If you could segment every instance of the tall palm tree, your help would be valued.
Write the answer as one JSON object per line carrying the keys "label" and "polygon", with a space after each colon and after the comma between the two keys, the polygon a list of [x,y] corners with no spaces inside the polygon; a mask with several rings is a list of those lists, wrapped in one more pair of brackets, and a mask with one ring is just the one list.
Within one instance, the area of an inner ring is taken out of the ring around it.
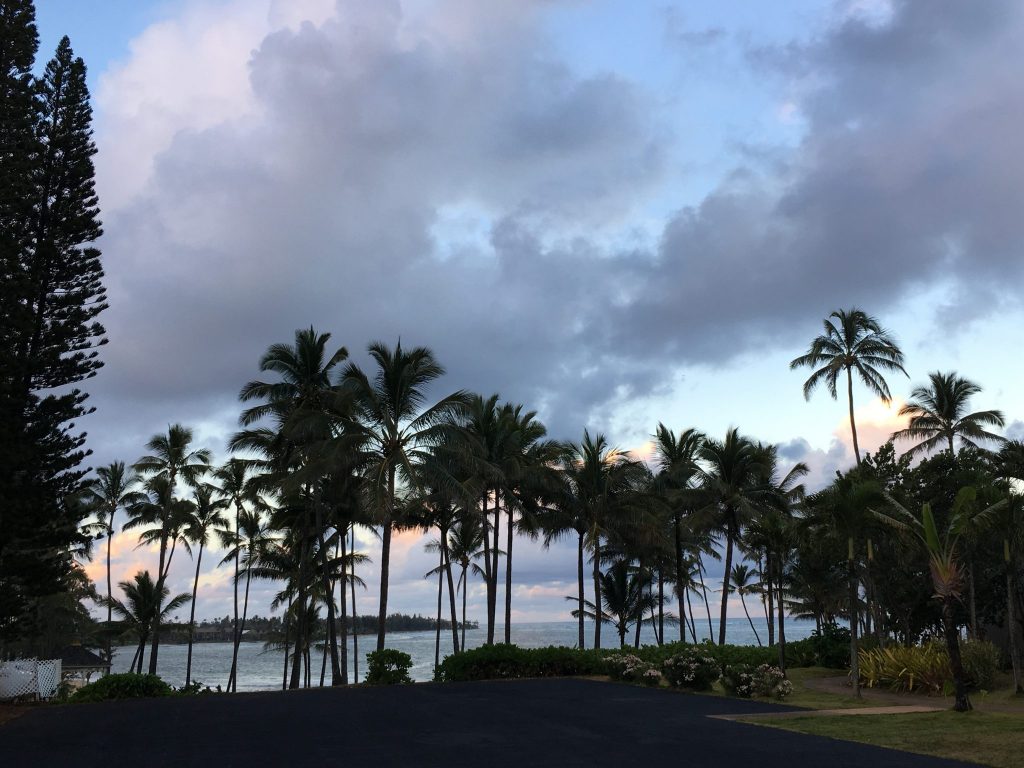
{"label": "tall palm tree", "polygon": [[[326,536],[326,506],[323,499],[324,478],[342,454],[335,442],[339,436],[339,423],[349,416],[349,399],[331,381],[333,370],[349,356],[344,346],[329,355],[327,348],[331,335],[311,328],[296,330],[294,344],[278,343],[270,346],[259,362],[261,372],[274,374],[275,381],[250,381],[238,395],[243,402],[262,401],[243,412],[240,421],[244,427],[272,418],[278,431],[268,434],[253,430],[235,435],[232,447],[260,449],[271,462],[267,467],[269,474],[278,484],[278,490],[291,496],[292,506],[304,511],[292,521],[304,529],[298,540],[307,546],[314,542],[320,568],[321,590],[328,595],[332,593]],[[334,599],[327,601],[327,628],[332,674],[332,686],[343,683],[336,634]],[[305,616],[306,593],[301,591],[296,615]],[[340,432],[347,438],[348,431],[342,425]],[[304,556],[299,563],[308,565]]]}
{"label": "tall palm tree", "polygon": [[468,576],[470,569],[478,575],[483,576],[485,572],[475,563],[486,555],[483,548],[486,537],[480,519],[474,514],[465,514],[453,526],[449,535],[449,543],[450,561],[457,563],[460,568],[460,575],[457,584],[456,591],[461,590],[462,597],[461,616],[461,631],[460,648],[465,649],[466,610],[467,606]]}
{"label": "tall palm tree", "polygon": [[824,333],[813,340],[807,352],[791,361],[790,368],[809,367],[815,369],[803,386],[804,395],[807,400],[819,384],[824,383],[833,399],[838,397],[837,381],[841,373],[845,370],[849,408],[849,415],[854,452],[858,466],[861,461],[854,414],[853,377],[854,370],[865,386],[888,405],[892,395],[881,371],[906,373],[903,367],[904,355],[891,336],[876,319],[857,308],[833,311],[824,321]]}
{"label": "tall palm tree", "polygon": [[745,596],[749,594],[758,594],[761,590],[760,584],[754,581],[754,572],[746,564],[735,564],[732,569],[730,579],[732,588],[740,597],[745,614],[759,646],[763,645],[745,604]]}
{"label": "tall palm tree", "polygon": [[141,674],[143,667],[145,648],[149,635],[153,632],[159,621],[189,602],[191,596],[185,592],[168,601],[169,591],[166,587],[158,589],[148,570],[138,572],[131,581],[123,581],[118,584],[125,597],[124,601],[113,598],[101,598],[102,604],[110,606],[114,615],[120,619],[124,628],[134,633],[140,639],[130,669]]}
{"label": "tall palm tree", "polygon": [[655,478],[655,489],[662,494],[670,510],[673,543],[674,581],[678,603],[680,620],[680,640],[684,642],[686,627],[683,599],[687,595],[684,576],[684,544],[686,519],[697,503],[695,484],[698,473],[697,457],[704,438],[703,434],[692,428],[685,430],[678,435],[659,422],[654,438],[658,472]]}
{"label": "tall palm tree", "polygon": [[[85,497],[85,501],[106,536],[107,626],[108,631],[112,620],[112,612],[111,545],[115,529],[114,522],[117,511],[140,501],[140,494],[134,490],[139,478],[133,469],[126,467],[125,462],[116,461],[96,469],[96,478],[87,485]],[[108,635],[106,646],[106,657],[109,662],[111,656],[110,639]]]}
{"label": "tall palm tree", "polygon": [[[579,605],[583,606],[585,602],[583,586],[583,550],[585,543],[589,541],[593,561],[594,605],[601,606],[601,565],[603,553],[603,539],[612,525],[624,522],[635,522],[638,516],[638,495],[641,488],[646,486],[649,474],[642,462],[632,459],[627,452],[611,447],[602,433],[592,436],[586,429],[581,443],[568,445],[561,465],[567,488],[558,504],[564,523],[562,529],[574,529],[579,537],[578,569]],[[601,648],[601,620],[595,622],[594,647]],[[585,610],[578,609],[578,613],[581,635]]]}
{"label": "tall palm tree", "polygon": [[357,365],[350,363],[342,374],[342,384],[353,397],[355,412],[364,429],[365,450],[372,458],[368,474],[372,494],[382,527],[382,545],[377,650],[383,650],[385,642],[392,530],[397,521],[398,483],[403,482],[410,487],[418,486],[417,468],[429,447],[438,443],[449,431],[453,421],[461,417],[468,403],[468,394],[460,390],[450,394],[431,406],[425,407],[427,387],[445,373],[429,349],[420,346],[406,352],[399,341],[393,350],[378,341],[369,345],[368,352],[378,368],[371,380]]}
{"label": "tall palm tree", "polygon": [[893,439],[918,441],[907,452],[912,456],[929,452],[944,444],[948,449],[950,456],[955,456],[954,441],[959,438],[961,444],[976,447],[979,441],[1003,442],[1004,438],[988,431],[986,427],[1001,427],[1006,424],[1001,410],[990,410],[967,413],[969,399],[983,390],[979,385],[952,372],[947,373],[935,372],[929,374],[930,384],[915,387],[908,402],[900,409],[899,416],[911,416],[907,428],[893,433]]}
{"label": "tall palm tree", "polygon": [[[205,448],[196,449],[192,447],[193,435],[192,430],[179,424],[173,424],[168,427],[167,433],[154,435],[145,446],[149,453],[137,460],[134,466],[135,470],[151,478],[159,478],[166,482],[166,493],[163,500],[165,524],[172,520],[171,508],[178,480],[192,488],[209,469],[212,454]],[[167,529],[160,537],[160,557],[156,593],[162,594],[167,572],[165,561],[169,537]],[[156,674],[158,657],[160,623],[162,614],[158,612],[154,622],[152,647],[149,665],[149,674]]]}
{"label": "tall palm tree", "polygon": [[729,578],[731,573],[734,548],[747,522],[763,504],[769,491],[762,479],[764,471],[762,453],[750,439],[741,435],[736,428],[729,430],[723,442],[708,437],[700,448],[700,457],[704,464],[699,472],[702,487],[707,495],[707,502],[698,514],[709,522],[709,527],[723,532],[726,544],[719,627],[718,645],[725,645]]}
{"label": "tall palm tree", "polygon": [[213,495],[215,490],[212,486],[201,484],[194,489],[191,509],[188,516],[183,538],[184,545],[191,555],[192,547],[197,545],[196,566],[191,601],[185,687],[191,683],[191,670],[195,620],[195,609],[199,577],[204,549],[209,543],[211,535],[220,526],[224,526],[226,521],[222,513],[229,502],[225,499],[215,499]]}

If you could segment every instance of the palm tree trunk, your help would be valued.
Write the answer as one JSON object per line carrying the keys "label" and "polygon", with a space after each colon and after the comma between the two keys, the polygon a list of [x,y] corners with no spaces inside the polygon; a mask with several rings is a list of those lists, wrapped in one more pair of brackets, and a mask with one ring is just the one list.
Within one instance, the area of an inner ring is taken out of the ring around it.
{"label": "palm tree trunk", "polygon": [[493,643],[496,630],[496,615],[498,572],[501,510],[500,503],[500,492],[495,490],[493,541],[491,552],[492,561],[491,568],[492,589],[489,594],[488,605],[489,643]]}
{"label": "palm tree trunk", "polygon": [[235,502],[235,539],[234,568],[233,611],[233,646],[232,659],[227,689],[229,693],[233,689],[237,672],[238,635],[239,630],[238,595],[239,569],[239,562],[241,545],[240,524],[241,504],[236,497]]}
{"label": "palm tree trunk", "polygon": [[1014,694],[1018,695],[1024,692],[1024,686],[1022,686],[1021,671],[1018,643],[1018,629],[1014,611],[1015,595],[1014,572],[1008,539],[1004,541],[1004,554],[1007,567],[1006,571],[1007,593],[1007,630],[1009,638],[1009,645],[1011,665],[1012,669]]}
{"label": "palm tree trunk", "polygon": [[464,565],[462,569],[461,579],[462,587],[462,616],[461,639],[461,648],[465,651],[466,612],[467,604],[467,592],[468,588],[467,579],[467,569]]}
{"label": "palm tree trunk", "polygon": [[312,502],[314,506],[321,568],[321,582],[326,603],[327,613],[327,634],[326,641],[330,652],[331,672],[331,687],[342,685],[342,680],[339,656],[335,607],[333,597],[333,586],[331,582],[326,543],[324,536],[324,526],[322,505],[317,494],[313,496]]}
{"label": "palm tree trunk", "polygon": [[679,612],[680,620],[680,642],[685,642],[686,634],[686,613],[684,610],[684,593],[683,564],[681,530],[681,523],[677,515],[673,521],[674,535],[674,547],[675,581]]}
{"label": "palm tree trunk", "polygon": [[292,610],[292,598],[289,592],[288,602],[283,622],[284,642],[284,658],[282,684],[282,690],[287,690],[289,662],[290,638],[289,634]]}
{"label": "palm tree trunk", "polygon": [[340,637],[339,642],[340,662],[342,678],[342,685],[348,685],[349,680],[348,669],[348,624],[346,591],[345,587],[347,582],[347,538],[348,530],[346,525],[344,529],[337,529],[336,554],[340,562],[341,569],[340,578],[339,602],[340,614]]}
{"label": "palm tree trunk", "polygon": [[642,612],[641,615],[637,617],[635,624],[634,635],[634,648],[639,649],[640,645],[640,638],[641,628],[643,621]]}
{"label": "palm tree trunk", "polygon": [[751,628],[754,633],[759,647],[762,647],[762,643],[748,611],[745,604],[744,594],[740,593],[741,601],[743,608]]}
{"label": "palm tree trunk", "polygon": [[390,559],[390,552],[395,500],[395,471],[394,466],[389,465],[388,472],[388,499],[389,505],[383,529],[381,563],[380,594],[378,617],[378,632],[376,650],[384,650],[386,637],[386,625],[388,590],[388,582]]}
{"label": "palm tree trunk", "polygon": [[358,628],[356,624],[358,617],[356,605],[355,562],[355,547],[356,543],[355,538],[355,524],[353,523],[351,527],[351,542],[350,551],[352,559],[352,576],[350,582],[351,603],[353,628],[353,682],[357,685],[359,681],[358,672],[359,661],[358,642]]}
{"label": "palm tree trunk", "polygon": [[505,574],[505,613],[504,642],[511,645],[511,616],[512,594],[512,553],[514,533],[513,517],[514,512],[511,506],[507,511],[506,515],[507,533],[506,569]]}
{"label": "palm tree trunk", "polygon": [[734,536],[730,525],[726,532],[726,553],[724,567],[724,575],[723,579],[718,642],[719,646],[725,645],[726,635],[727,603],[729,590],[728,585],[731,572],[733,553]]}
{"label": "palm tree trunk", "polygon": [[438,572],[437,595],[437,608],[436,625],[435,648],[434,669],[436,670],[440,663],[441,620],[442,616],[443,594],[444,554],[443,547],[439,546],[439,561]]}
{"label": "palm tree trunk", "polygon": [[[153,638],[149,666],[149,674],[156,674],[159,647],[160,617],[162,605],[160,597],[164,584],[165,561],[167,545],[166,532],[161,537],[158,576],[156,587],[157,604],[155,614],[153,618],[152,627]],[[167,517],[169,510],[165,510],[165,526]]]}
{"label": "palm tree trunk", "polygon": [[447,589],[449,597],[451,620],[451,626],[453,638],[453,653],[458,654],[460,650],[458,631],[458,620],[453,577],[451,565],[451,559],[450,550],[448,544],[448,532],[446,528],[442,541],[442,550],[444,565],[444,569],[447,580]]}
{"label": "palm tree trunk", "polygon": [[[251,569],[246,574],[246,584],[244,594],[243,608],[236,647],[236,652],[244,634],[247,614],[247,609],[251,579]],[[236,672],[233,684],[233,691],[237,693],[237,681],[238,677],[236,668]]]}
{"label": "palm tree trunk", "polygon": [[786,643],[785,636],[785,615],[783,594],[781,566],[777,581],[778,587],[778,599],[777,603],[779,630],[778,641],[778,649],[779,667],[785,675],[786,669],[786,662],[785,647]]}
{"label": "palm tree trunk", "polygon": [[769,553],[765,559],[766,587],[767,599],[767,612],[766,617],[768,629],[768,646],[772,648],[775,644],[774,599],[774,579],[772,575],[773,560]]}
{"label": "palm tree trunk", "polygon": [[193,589],[190,613],[189,630],[185,686],[188,687],[191,682],[191,669],[193,645],[194,633],[194,621],[198,582],[203,551],[203,543],[201,539],[197,561]]}
{"label": "palm tree trunk", "polygon": [[659,566],[658,573],[658,618],[657,643],[660,646],[664,643],[664,578],[663,569]]}
{"label": "palm tree trunk", "polygon": [[848,390],[849,414],[853,446],[856,460],[857,466],[861,466],[861,459],[860,454],[854,414],[854,407],[852,383],[852,373],[850,367],[846,367]]}
{"label": "palm tree trunk", "polygon": [[692,602],[690,596],[690,592],[687,588],[686,593],[686,600],[690,623],[690,629],[692,640],[695,645],[698,642],[695,628],[695,619],[694,612],[692,608]]}
{"label": "palm tree trunk", "polygon": [[601,546],[600,534],[595,531],[594,542],[593,576],[594,582],[595,629],[594,640],[594,649],[601,649],[601,628],[602,622],[601,617],[602,613],[601,602],[600,568]]}
{"label": "palm tree trunk", "polygon": [[850,672],[855,698],[861,698],[859,675],[858,620],[857,604],[858,600],[858,593],[854,555],[854,542],[851,536],[848,540],[848,571],[850,610],[850,651],[851,655],[850,662]]}
{"label": "palm tree trunk", "polygon": [[585,609],[584,544],[584,533],[578,530],[578,566],[577,570],[578,582],[578,599],[579,603],[578,610],[578,646],[581,651],[585,648],[585,617],[584,613]]}
{"label": "palm tree trunk", "polygon": [[706,610],[709,633],[708,640],[712,642],[714,635],[710,607],[707,590],[704,580],[704,571],[701,555],[698,559],[698,574],[704,602]]}
{"label": "palm tree trunk", "polygon": [[492,576],[490,536],[489,535],[491,523],[489,516],[489,491],[485,488],[482,494],[482,505],[484,560],[484,575],[486,591],[486,644],[493,644],[494,633],[493,620],[490,609],[491,604],[494,597],[495,581]]}
{"label": "palm tree trunk", "polygon": [[138,660],[138,668],[137,673],[141,675],[144,663],[145,649],[148,639],[148,634],[143,634],[141,638],[139,646],[137,650]]}
{"label": "palm tree trunk", "polygon": [[963,668],[960,650],[959,637],[955,621],[954,608],[954,598],[948,597],[943,602],[943,611],[944,631],[946,643],[955,685],[955,695],[954,710],[958,712],[966,712],[971,710],[972,706],[968,696],[966,678]]}
{"label": "palm tree trunk", "polygon": [[968,635],[971,639],[977,639],[978,635],[978,625],[975,582],[973,556],[967,561],[967,570],[969,593],[969,601],[970,623]]}
{"label": "palm tree trunk", "polygon": [[308,642],[307,635],[309,630],[306,603],[307,594],[306,577],[306,563],[308,559],[308,547],[305,535],[303,535],[300,551],[300,557],[298,573],[299,580],[295,620],[296,637],[292,665],[291,678],[289,682],[289,689],[296,689],[300,688],[303,658]]}
{"label": "palm tree trunk", "polygon": [[106,661],[110,662],[112,658],[111,638],[112,610],[111,550],[111,542],[114,531],[114,527],[113,523],[115,510],[111,510],[108,520],[108,531],[106,553],[107,598],[107,623],[105,628],[106,632]]}

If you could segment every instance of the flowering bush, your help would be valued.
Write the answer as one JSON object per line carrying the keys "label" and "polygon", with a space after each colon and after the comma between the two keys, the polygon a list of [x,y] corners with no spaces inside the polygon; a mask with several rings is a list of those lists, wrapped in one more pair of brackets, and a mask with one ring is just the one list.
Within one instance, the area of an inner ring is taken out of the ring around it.
{"label": "flowering bush", "polygon": [[663,663],[662,671],[667,681],[674,687],[681,687],[696,690],[708,690],[719,677],[720,672],[718,664],[715,659],[702,651],[697,649],[690,649],[666,659]]}
{"label": "flowering bush", "polygon": [[656,667],[631,654],[617,654],[609,657],[607,663],[609,674],[613,679],[641,683],[645,685],[660,685],[661,674]]}
{"label": "flowering bush", "polygon": [[773,698],[781,700],[788,696],[792,691],[792,684],[785,676],[784,672],[778,667],[770,664],[762,664],[755,669],[752,675],[752,682],[753,694],[760,697]]}
{"label": "flowering bush", "polygon": [[741,698],[749,698],[754,695],[754,681],[753,668],[745,664],[735,664],[725,668],[721,678],[722,685],[729,694]]}

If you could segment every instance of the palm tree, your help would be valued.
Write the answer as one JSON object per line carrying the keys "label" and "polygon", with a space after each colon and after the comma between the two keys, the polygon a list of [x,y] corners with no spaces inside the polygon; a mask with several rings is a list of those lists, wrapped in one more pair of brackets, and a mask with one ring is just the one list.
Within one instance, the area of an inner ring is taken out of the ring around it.
{"label": "palm tree", "polygon": [[[212,476],[218,491],[227,499],[234,509],[234,531],[239,530],[241,516],[246,510],[246,503],[262,504],[261,500],[250,475],[253,465],[252,461],[233,456],[225,464],[212,470]],[[239,629],[239,603],[238,594],[239,572],[239,561],[237,557],[234,562],[233,597],[233,622],[232,626],[235,643],[229,678],[229,692],[237,667],[237,641]]]}
{"label": "palm tree", "polygon": [[698,475],[697,455],[704,440],[704,435],[694,429],[686,429],[678,436],[660,422],[654,435],[655,451],[657,458],[658,473],[655,479],[655,488],[662,494],[670,508],[673,542],[674,580],[679,609],[680,623],[680,640],[685,641],[686,622],[683,602],[686,590],[683,574],[684,555],[684,525],[686,516],[691,513],[696,502],[694,483]]}
{"label": "palm tree", "polygon": [[[595,594],[594,605],[602,605],[601,586],[602,539],[612,525],[627,521],[634,524],[638,516],[637,502],[639,490],[646,485],[649,475],[648,471],[642,463],[631,458],[627,452],[611,447],[602,433],[591,437],[589,430],[585,430],[582,443],[568,445],[561,465],[567,489],[558,504],[563,522],[559,530],[574,529],[579,537],[578,574],[580,607],[585,603],[583,585],[583,547],[588,540],[592,554],[594,590]],[[594,648],[601,648],[601,623],[598,619],[595,623]],[[584,611],[578,609],[577,613],[582,634]]]}
{"label": "palm tree", "polygon": [[745,596],[749,594],[758,594],[761,590],[760,584],[753,581],[754,573],[749,567],[744,564],[737,564],[733,566],[731,573],[731,586],[740,597],[743,608],[751,628],[755,635],[758,645],[762,647],[762,643],[745,604]]}
{"label": "palm tree", "polygon": [[858,466],[861,461],[854,414],[853,387],[853,372],[856,371],[861,381],[877,396],[887,404],[891,401],[891,393],[881,371],[906,373],[903,367],[904,356],[894,340],[875,318],[856,308],[834,311],[824,321],[824,333],[813,340],[807,352],[791,361],[790,368],[809,367],[815,369],[803,386],[804,395],[807,400],[819,384],[824,383],[833,399],[838,397],[837,383],[840,373],[845,371],[849,406],[849,415],[854,452]]}
{"label": "palm tree", "polygon": [[915,387],[908,402],[900,409],[899,416],[911,416],[907,428],[893,433],[893,439],[919,441],[907,451],[912,456],[932,451],[944,443],[951,457],[955,456],[954,441],[959,438],[961,444],[976,447],[979,441],[1003,442],[1004,438],[986,430],[988,426],[1002,427],[1006,424],[1002,411],[990,410],[966,413],[968,400],[974,395],[982,391],[980,386],[952,372],[948,373],[934,372],[929,375],[930,385]]}
{"label": "palm tree", "polygon": [[[620,642],[620,648],[625,646],[625,639],[631,625],[642,623],[644,613],[653,607],[653,596],[647,589],[648,583],[639,569],[632,568],[627,560],[618,560],[605,572],[600,573],[601,612],[594,610],[594,604],[586,603],[584,613],[598,624],[609,621],[615,626]],[[573,611],[574,616],[579,613],[578,609]]]}
{"label": "palm tree", "polygon": [[196,566],[191,601],[185,687],[191,684],[191,668],[195,621],[194,619],[199,577],[204,548],[209,544],[210,536],[218,526],[226,525],[226,521],[222,514],[229,502],[225,499],[213,499],[214,487],[200,483],[193,492],[193,507],[189,513],[183,539],[184,546],[192,555],[192,545],[198,545],[198,551],[196,555]]}
{"label": "palm tree", "polygon": [[[97,477],[89,483],[86,489],[85,501],[106,536],[107,626],[109,630],[112,617],[111,544],[115,529],[114,522],[117,511],[140,501],[140,494],[134,488],[139,480],[137,474],[120,461],[115,461],[96,470]],[[108,635],[106,646],[106,657],[109,662],[111,656],[110,639]]]}
{"label": "palm tree", "polygon": [[955,683],[954,711],[965,712],[972,708],[968,695],[966,677],[963,667],[959,643],[959,635],[955,615],[955,606],[962,596],[964,577],[957,546],[962,534],[980,518],[993,517],[1007,505],[1005,499],[982,510],[975,509],[976,489],[968,486],[961,489],[956,498],[945,530],[940,533],[929,503],[923,504],[919,515],[914,515],[890,495],[885,495],[889,510],[875,513],[882,521],[907,534],[927,553],[935,598],[941,601],[945,640]]}
{"label": "palm tree", "polygon": [[1014,485],[1024,483],[1024,442],[1015,440],[1006,442],[996,458],[996,474],[1005,483],[1008,494],[1008,502],[1003,511],[994,522],[994,527],[1002,533],[1007,595],[1006,622],[1015,694],[1024,694],[1022,679],[1018,623],[1016,618],[1017,582],[1016,577],[1021,549],[1024,548],[1024,497]]}
{"label": "palm tree", "polygon": [[366,451],[373,459],[368,475],[375,504],[383,528],[377,650],[383,650],[385,642],[392,527],[397,523],[397,485],[401,480],[411,487],[418,486],[417,467],[429,446],[437,444],[449,430],[452,423],[462,415],[468,403],[468,394],[460,390],[445,397],[430,407],[424,408],[426,388],[445,372],[429,349],[420,347],[405,351],[399,342],[393,350],[378,342],[370,343],[368,351],[378,368],[372,380],[355,364],[350,363],[342,375],[342,384],[353,397],[355,412],[365,431]]}
{"label": "palm tree", "polygon": [[764,501],[769,490],[761,480],[764,469],[762,462],[763,456],[756,445],[734,428],[729,430],[724,441],[707,438],[700,449],[700,457],[705,465],[698,471],[702,487],[707,495],[707,502],[698,514],[710,523],[710,527],[724,532],[726,544],[720,615],[718,645],[725,645],[729,578],[731,573],[734,548],[748,519],[752,517]]}
{"label": "palm tree", "polygon": [[102,603],[109,606],[114,614],[118,616],[124,627],[138,636],[139,642],[130,670],[142,672],[145,648],[149,635],[162,619],[190,601],[190,595],[186,593],[179,594],[168,602],[169,590],[165,587],[158,589],[148,570],[138,572],[132,581],[123,581],[118,584],[125,596],[124,601],[113,598],[101,598]]}
{"label": "palm tree", "polygon": [[453,526],[449,535],[449,560],[458,563],[461,570],[456,589],[462,592],[462,615],[460,648],[465,649],[465,637],[468,582],[468,573],[471,568],[477,575],[484,576],[484,571],[474,561],[486,556],[483,547],[486,538],[479,518],[472,514],[465,514]]}
{"label": "palm tree", "polygon": [[[193,431],[179,424],[171,424],[166,434],[154,435],[145,447],[150,453],[137,460],[133,469],[152,478],[160,478],[166,485],[163,501],[164,510],[162,518],[164,527],[159,538],[160,556],[156,592],[162,594],[167,572],[165,560],[170,532],[166,527],[173,518],[171,507],[177,482],[181,480],[187,486],[194,486],[209,469],[211,454],[208,449],[192,449]],[[153,640],[148,673],[156,675],[159,645],[159,630],[162,613],[158,613],[153,626]]]}

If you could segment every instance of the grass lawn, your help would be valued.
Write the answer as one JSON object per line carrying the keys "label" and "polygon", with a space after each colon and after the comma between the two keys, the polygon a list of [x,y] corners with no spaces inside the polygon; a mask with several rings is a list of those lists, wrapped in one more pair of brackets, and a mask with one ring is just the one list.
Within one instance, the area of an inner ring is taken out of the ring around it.
{"label": "grass lawn", "polygon": [[964,714],[946,711],[919,714],[810,717],[771,721],[758,721],[759,725],[871,744],[912,752],[976,762],[998,768],[1016,768],[1021,765],[1024,752],[1024,716],[1014,713],[976,711]]}

